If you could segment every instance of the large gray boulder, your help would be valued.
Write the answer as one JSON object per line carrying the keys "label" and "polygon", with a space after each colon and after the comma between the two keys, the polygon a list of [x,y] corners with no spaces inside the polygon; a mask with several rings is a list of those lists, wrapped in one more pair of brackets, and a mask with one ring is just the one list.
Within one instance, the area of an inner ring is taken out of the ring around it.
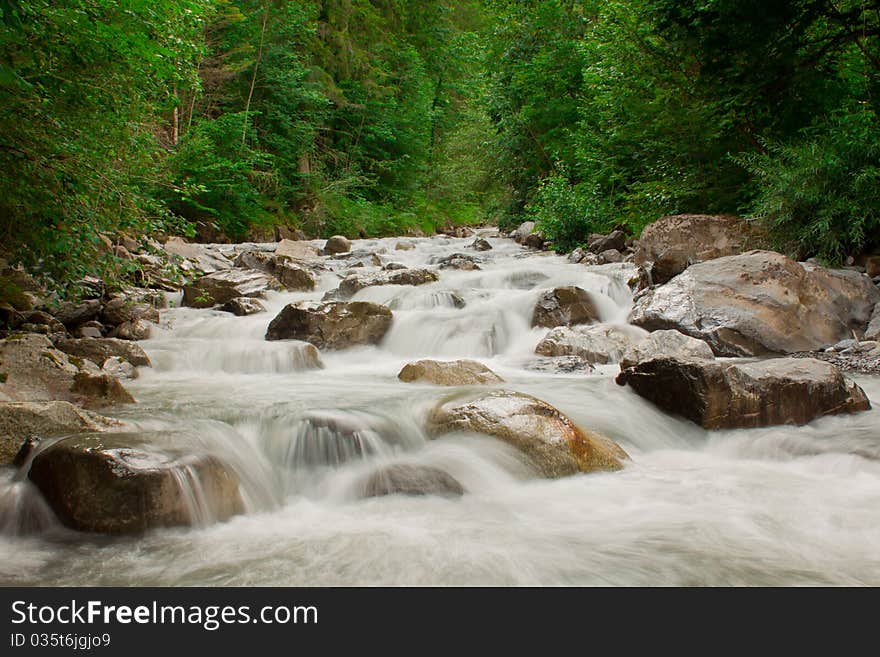
{"label": "large gray boulder", "polygon": [[265,251],[250,250],[239,253],[234,262],[237,267],[245,268],[260,271],[278,280],[285,289],[296,291],[309,291],[314,289],[316,283],[314,275],[309,270],[306,263],[298,263],[292,258],[278,255]]}
{"label": "large gray boulder", "polygon": [[203,276],[192,283],[184,287],[183,305],[198,308],[206,308],[225,303],[237,297],[259,298],[265,296],[267,291],[281,289],[281,285],[274,277],[256,270],[247,270],[233,269],[221,271]]}
{"label": "large gray boulder", "polygon": [[706,341],[718,356],[743,356],[810,351],[834,344],[864,330],[874,306],[880,298],[880,292],[866,276],[851,271],[835,272],[817,268],[808,268],[780,254],[767,251],[751,251],[744,254],[719,258],[692,266],[664,285],[645,291],[637,297],[629,317],[630,323],[648,330],[673,329]]}
{"label": "large gray boulder", "polygon": [[590,293],[576,286],[566,286],[547,291],[540,295],[533,312],[531,323],[532,327],[542,327],[551,328],[581,324],[590,324],[599,321],[599,313]]}
{"label": "large gray boulder", "polygon": [[399,270],[349,274],[339,285],[339,295],[343,298],[349,298],[365,287],[388,285],[408,285],[417,286],[437,281],[438,277],[435,272],[425,269],[403,269]]}
{"label": "large gray boulder", "polygon": [[177,236],[168,239],[163,247],[166,252],[177,257],[187,263],[185,268],[203,274],[208,274],[232,268],[232,263],[218,251],[203,244],[189,243]]}
{"label": "large gray boulder", "polygon": [[118,430],[124,425],[120,422],[80,408],[66,401],[51,401],[47,402],[0,402],[0,465],[10,465],[26,441],[70,435],[85,432],[99,432],[109,430]]}
{"label": "large gray boulder", "polygon": [[441,361],[433,360],[421,360],[406,364],[397,377],[404,382],[420,382],[450,386],[490,384],[503,382],[503,379],[482,363],[470,360]]}
{"label": "large gray boulder", "polygon": [[[27,476],[41,492],[62,523],[76,530],[114,534],[138,534],[155,527],[185,526],[226,519],[244,510],[236,473],[214,456],[187,453],[166,446],[158,447],[140,434],[104,433],[86,434],[64,439],[45,449],[38,447]],[[199,506],[194,508],[194,499]]]}
{"label": "large gray boulder", "polygon": [[376,344],[381,340],[390,328],[392,321],[392,311],[385,306],[368,302],[329,302],[317,305],[305,304],[288,304],[269,324],[266,335],[266,340],[282,340],[293,339],[309,342],[319,348],[340,349],[358,345]]}
{"label": "large gray boulder", "polygon": [[597,364],[617,363],[633,342],[642,339],[645,333],[626,326],[602,325],[583,325],[556,328],[547,333],[535,349],[536,354],[548,357],[575,356],[592,365]]}
{"label": "large gray boulder", "polygon": [[581,472],[620,470],[628,456],[621,447],[609,439],[597,433],[583,430],[556,408],[541,400],[526,394],[503,390],[498,390],[467,400],[457,398],[443,403],[433,410],[428,419],[428,432],[435,436],[448,433],[474,433],[488,435],[504,441],[522,452],[537,473],[549,478],[561,477]]}
{"label": "large gray boulder", "polygon": [[648,266],[654,283],[664,283],[683,271],[692,264],[739,253],[758,245],[753,243],[757,238],[751,225],[738,217],[727,215],[675,215],[663,217],[646,227],[639,238],[635,256],[636,265]]}
{"label": "large gray boulder", "polygon": [[674,330],[660,330],[649,334],[642,340],[631,344],[626,350],[620,361],[621,370],[637,365],[642,362],[661,358],[700,359],[714,360],[714,354],[706,342],[683,334]]}
{"label": "large gray boulder", "polygon": [[324,253],[328,255],[333,255],[348,252],[351,250],[351,242],[345,237],[340,235],[336,235],[329,238],[326,242],[324,248]]}
{"label": "large gray boulder", "polygon": [[616,380],[622,385],[628,384],[640,395],[667,412],[683,416],[707,429],[754,427],[782,424],[802,425],[820,416],[844,413],[853,413],[870,409],[870,404],[863,390],[856,384],[846,379],[836,366],[813,358],[783,358],[752,362],[740,362],[662,358],[643,362],[622,371]]}

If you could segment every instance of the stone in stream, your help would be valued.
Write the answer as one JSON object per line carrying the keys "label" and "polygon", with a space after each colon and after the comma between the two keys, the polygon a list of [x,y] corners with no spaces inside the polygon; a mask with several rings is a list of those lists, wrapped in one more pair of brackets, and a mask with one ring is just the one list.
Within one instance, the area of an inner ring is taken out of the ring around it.
{"label": "stone in stream", "polygon": [[613,250],[620,252],[625,251],[627,238],[625,233],[620,230],[615,230],[607,235],[598,235],[589,241],[587,249],[597,255],[609,250]]}
{"label": "stone in stream", "polygon": [[348,274],[340,283],[338,293],[341,298],[346,299],[351,297],[362,289],[373,286],[392,285],[410,285],[417,286],[437,281],[438,277],[436,273],[426,269],[404,269],[398,270]]}
{"label": "stone in stream", "polygon": [[346,237],[339,235],[334,235],[327,240],[324,247],[324,253],[327,255],[332,255],[347,252],[351,250],[351,242]]}
{"label": "stone in stream", "polygon": [[430,495],[456,497],[463,495],[465,491],[461,484],[449,474],[435,467],[405,464],[395,464],[376,471],[365,480],[362,485],[362,496],[367,497],[376,497],[394,494],[413,495]]}
{"label": "stone in stream", "polygon": [[[80,435],[64,439],[42,450],[38,444],[27,476],[37,487],[63,524],[76,530],[112,534],[138,534],[155,527],[186,526],[205,521],[221,521],[244,511],[236,473],[215,456],[186,453],[178,449],[152,444],[148,438],[139,434],[101,433]],[[199,500],[204,506],[194,510],[192,500]]]}
{"label": "stone in stream", "polygon": [[844,413],[853,413],[870,409],[870,404],[864,392],[859,386],[845,378],[839,369],[832,364],[809,358],[782,358],[753,362],[725,362],[702,359],[661,358],[644,362],[622,371],[617,378],[618,384],[631,386],[636,393],[652,402],[666,412],[682,416],[707,429],[746,428],[783,424],[803,425],[820,416]]}
{"label": "stone in stream", "polygon": [[674,330],[660,330],[649,334],[642,340],[632,344],[628,347],[620,361],[621,370],[632,367],[642,362],[659,358],[698,359],[714,360],[714,354],[706,342],[683,334]]}
{"label": "stone in stream", "polygon": [[536,354],[549,357],[568,356],[576,356],[591,364],[617,363],[633,342],[642,338],[646,333],[632,327],[599,324],[555,328],[548,333],[537,346],[535,350]]}
{"label": "stone in stream", "polygon": [[102,364],[107,358],[118,357],[127,361],[136,366],[151,367],[151,361],[142,348],[134,342],[110,338],[82,338],[78,339],[65,339],[56,343],[56,347],[69,355],[88,359],[97,364]]}
{"label": "stone in stream", "polygon": [[158,309],[148,304],[136,301],[133,297],[119,296],[108,301],[104,306],[101,312],[101,321],[108,326],[115,326],[138,319],[143,319],[158,324],[160,320],[160,314]]}
{"label": "stone in stream", "polygon": [[442,269],[456,269],[466,271],[481,270],[475,258],[466,254],[459,253],[455,253],[439,259],[435,263]]}
{"label": "stone in stream", "polygon": [[544,477],[553,478],[584,472],[620,470],[628,456],[619,445],[598,433],[584,430],[575,425],[567,416],[546,402],[526,394],[504,390],[498,390],[465,401],[455,398],[440,404],[428,417],[428,431],[433,436],[449,433],[476,433],[495,437],[518,449],[524,455],[535,470]]}
{"label": "stone in stream", "polygon": [[151,335],[154,324],[141,318],[137,318],[123,323],[116,327],[107,337],[114,338],[121,340],[134,341],[147,340]]}
{"label": "stone in stream", "polygon": [[493,250],[491,245],[485,238],[478,237],[468,247],[473,249],[477,251],[484,251]]}
{"label": "stone in stream", "polygon": [[0,341],[0,397],[12,401],[47,401],[58,400],[80,403],[89,407],[95,407],[120,403],[132,403],[134,400],[117,379],[100,370],[97,365],[90,360],[67,354],[55,348],[52,342],[44,335],[32,334],[16,334]]}
{"label": "stone in stream", "polygon": [[286,259],[310,267],[319,267],[323,260],[320,250],[313,246],[304,242],[287,239],[283,239],[276,245],[274,253],[277,259]]}
{"label": "stone in stream", "polygon": [[410,241],[398,241],[395,246],[395,250],[404,251],[411,250],[415,248],[415,244]]}
{"label": "stone in stream", "polygon": [[752,251],[744,254],[724,257],[693,265],[664,285],[647,290],[637,297],[629,317],[630,323],[648,330],[673,329],[708,342],[716,356],[745,356],[812,351],[838,342],[864,330],[874,306],[880,299],[880,292],[865,275],[849,271],[834,271],[798,263],[780,254],[767,251]]}
{"label": "stone in stream", "polygon": [[110,430],[118,430],[124,425],[120,422],[80,408],[69,402],[63,401],[50,401],[46,402],[0,402],[0,465],[12,464],[25,442],[32,439],[50,438],[85,432],[96,432]]}
{"label": "stone in stream", "polygon": [[864,340],[880,340],[880,303],[876,303],[874,308],[864,335]]}
{"label": "stone in stream", "polygon": [[531,326],[551,328],[581,324],[590,324],[599,321],[599,313],[589,292],[575,286],[566,286],[547,291],[541,294],[537,302],[532,315]]}
{"label": "stone in stream", "polygon": [[198,308],[205,308],[224,303],[238,297],[263,297],[267,291],[280,289],[281,285],[275,278],[257,270],[242,270],[234,269],[206,275],[184,287],[183,305]]}
{"label": "stone in stream", "polygon": [[134,379],[138,378],[138,372],[134,365],[127,361],[119,357],[109,357],[101,365],[101,370],[107,374],[121,380],[126,379]]}
{"label": "stone in stream", "polygon": [[759,246],[760,239],[751,224],[735,216],[723,215],[675,215],[663,217],[646,227],[639,238],[635,258],[636,264],[646,266],[649,270],[654,283],[665,283],[695,263],[706,261],[721,257],[740,254],[746,249]]}
{"label": "stone in stream", "polygon": [[305,264],[299,264],[294,260],[290,258],[263,251],[248,250],[239,254],[234,261],[236,266],[260,271],[278,280],[285,289],[296,291],[310,291],[314,289],[316,283],[314,275],[307,269]]}
{"label": "stone in stream", "polygon": [[319,348],[340,349],[358,345],[376,344],[381,340],[390,328],[392,321],[392,311],[384,306],[372,302],[330,302],[317,305],[307,304],[288,304],[270,323],[265,336],[267,340],[284,340],[293,339],[309,342]]}
{"label": "stone in stream", "polygon": [[218,251],[202,244],[189,243],[179,237],[171,237],[166,242],[163,247],[166,252],[184,260],[184,264],[189,263],[189,267],[197,273],[208,274],[232,268],[232,263]]}
{"label": "stone in stream", "polygon": [[267,311],[261,302],[256,299],[245,297],[237,297],[227,302],[220,307],[221,311],[230,313],[239,316],[247,316]]}
{"label": "stone in stream", "polygon": [[441,361],[433,360],[421,360],[407,364],[398,375],[399,380],[406,382],[422,382],[438,385],[455,386],[489,384],[503,382],[503,379],[482,363],[470,360]]}

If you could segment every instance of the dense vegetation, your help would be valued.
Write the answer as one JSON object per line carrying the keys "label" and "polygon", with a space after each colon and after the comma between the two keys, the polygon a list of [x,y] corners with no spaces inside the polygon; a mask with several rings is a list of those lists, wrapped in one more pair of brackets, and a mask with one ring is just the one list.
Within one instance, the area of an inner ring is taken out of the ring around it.
{"label": "dense vegetation", "polygon": [[0,0],[0,227],[3,253],[62,280],[124,268],[103,246],[102,234],[181,233],[206,239],[271,238],[275,226],[300,229],[310,236],[392,234],[458,223],[497,221],[505,228],[532,217],[560,249],[619,224],[634,232],[661,215],[682,212],[737,212],[763,222],[783,250],[837,260],[848,253],[877,246],[880,169],[880,0],[293,0]]}

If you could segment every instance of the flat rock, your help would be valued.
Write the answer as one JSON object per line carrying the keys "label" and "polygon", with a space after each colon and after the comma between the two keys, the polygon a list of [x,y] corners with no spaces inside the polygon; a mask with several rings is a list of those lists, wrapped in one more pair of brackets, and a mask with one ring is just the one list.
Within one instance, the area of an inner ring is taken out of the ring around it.
{"label": "flat rock", "polygon": [[394,494],[413,495],[430,495],[456,497],[463,495],[465,491],[461,484],[449,474],[435,467],[404,464],[395,464],[382,469],[369,476],[363,483],[363,497],[376,497]]}
{"label": "flat rock", "polygon": [[617,363],[634,341],[640,340],[645,333],[641,331],[635,331],[630,328],[611,325],[571,326],[552,329],[542,340],[535,349],[536,354],[549,357],[568,356],[576,356],[591,364]]}
{"label": "flat rock", "polygon": [[703,359],[714,360],[714,354],[706,342],[683,334],[674,330],[661,330],[648,334],[643,340],[631,344],[626,350],[620,361],[620,369],[625,369],[646,361],[661,358],[696,359]]}
{"label": "flat rock", "polygon": [[339,349],[360,345],[375,344],[381,340],[390,328],[392,321],[392,311],[386,307],[374,302],[330,302],[317,305],[305,304],[288,304],[269,325],[266,335],[266,340],[279,340],[294,339],[308,342],[320,348]]}
{"label": "flat rock", "polygon": [[397,376],[403,382],[421,382],[449,386],[491,384],[503,382],[504,380],[483,364],[472,360],[439,361],[435,360],[421,360],[407,364]]}

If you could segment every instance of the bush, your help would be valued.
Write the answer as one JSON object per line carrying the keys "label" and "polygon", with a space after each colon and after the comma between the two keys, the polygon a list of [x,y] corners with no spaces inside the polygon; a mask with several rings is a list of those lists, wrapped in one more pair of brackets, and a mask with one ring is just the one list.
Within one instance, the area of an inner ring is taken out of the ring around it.
{"label": "bush", "polygon": [[756,193],[751,216],[766,226],[777,247],[801,259],[816,256],[832,264],[840,263],[846,254],[860,251],[877,245],[877,233],[880,228],[880,122],[875,112],[867,107],[859,107],[852,111],[842,111],[804,132],[803,139],[792,143],[765,143],[766,152],[739,156],[734,159],[755,177]]}
{"label": "bush", "polygon": [[585,242],[590,233],[607,232],[613,227],[613,214],[609,203],[596,193],[578,186],[572,186],[566,177],[560,174],[552,174],[542,181],[535,195],[535,199],[526,209],[527,215],[553,244],[558,251],[568,251]]}

